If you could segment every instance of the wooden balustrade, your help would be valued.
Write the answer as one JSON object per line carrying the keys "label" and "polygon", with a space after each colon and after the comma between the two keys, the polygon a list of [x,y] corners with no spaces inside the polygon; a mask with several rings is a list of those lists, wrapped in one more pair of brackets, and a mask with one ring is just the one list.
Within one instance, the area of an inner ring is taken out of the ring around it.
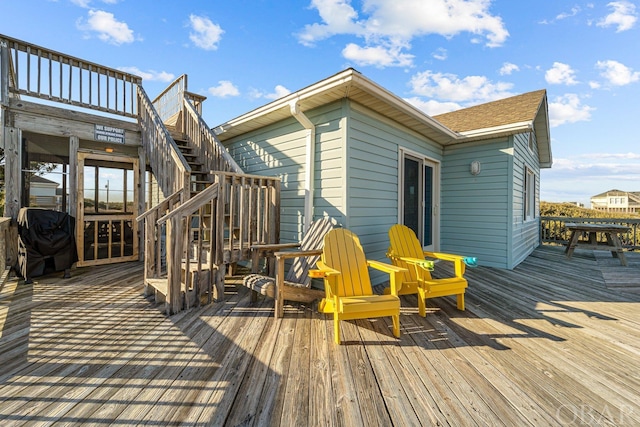
{"label": "wooden balustrade", "polygon": [[[620,218],[595,218],[573,217],[560,217],[542,216],[540,219],[540,234],[541,242],[546,243],[567,244],[571,233],[566,227],[565,223],[592,224],[615,224],[629,227],[629,231],[620,235],[623,247],[629,250],[636,250],[640,249],[640,219]],[[602,233],[598,233],[597,237],[599,243],[606,243],[606,236]]]}
{"label": "wooden balustrade", "polygon": [[0,34],[0,48],[8,53],[2,55],[3,61],[3,81],[9,81],[8,90],[12,93],[62,103],[132,118],[138,117],[137,90],[143,80],[138,76],[91,62],[6,36]]}
{"label": "wooden balustrade", "polygon": [[[212,185],[188,200],[182,199],[179,192],[175,193],[162,203],[137,218],[143,222],[147,236],[145,250],[145,283],[148,289],[155,289],[157,298],[165,300],[167,315],[198,304],[204,295],[208,301],[222,299],[224,295],[224,275],[229,264],[249,259],[251,245],[258,243],[277,243],[279,238],[280,179],[226,172],[215,172]],[[166,271],[162,263],[162,259],[166,260]]]}
{"label": "wooden balustrade", "polygon": [[182,110],[183,99],[184,99],[187,86],[187,75],[184,74],[177,78],[160,93],[152,102],[153,105],[162,121],[165,122],[173,116]]}
{"label": "wooden balustrade", "polygon": [[[145,285],[148,279],[157,279],[166,274],[166,250],[165,246],[166,236],[166,230],[158,224],[158,219],[164,216],[180,205],[183,201],[183,191],[177,191],[135,219],[139,222],[143,222],[145,239],[144,248],[144,257],[145,267],[144,271]],[[144,294],[149,294],[151,290],[147,287]]]}
{"label": "wooden balustrade", "polygon": [[207,170],[216,171],[226,171],[238,173],[244,173],[222,144],[204,121],[194,106],[189,100],[185,98],[183,104],[183,131],[187,137],[189,144],[195,146],[199,154],[198,161],[205,165]]}
{"label": "wooden balustrade", "polygon": [[142,142],[147,158],[162,191],[166,195],[179,191],[183,191],[185,200],[189,198],[190,194],[189,184],[191,169],[175,142],[170,135],[145,92],[141,87],[139,93],[140,115],[139,120],[142,132]]}

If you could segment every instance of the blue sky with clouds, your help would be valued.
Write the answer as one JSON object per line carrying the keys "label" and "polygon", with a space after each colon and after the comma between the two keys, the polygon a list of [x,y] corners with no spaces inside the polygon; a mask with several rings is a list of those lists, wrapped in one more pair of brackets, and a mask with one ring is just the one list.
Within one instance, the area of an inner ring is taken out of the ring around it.
{"label": "blue sky with clouds", "polygon": [[145,89],[152,98],[176,77],[187,73],[190,90],[207,96],[203,117],[212,127],[350,67],[432,115],[542,88],[548,91],[554,167],[541,173],[541,199],[549,201],[579,201],[587,204],[590,196],[615,188],[628,191],[640,191],[640,139],[636,125],[640,120],[639,0],[600,1],[478,0],[245,0],[221,1],[95,0],[1,0],[0,33],[142,76]]}

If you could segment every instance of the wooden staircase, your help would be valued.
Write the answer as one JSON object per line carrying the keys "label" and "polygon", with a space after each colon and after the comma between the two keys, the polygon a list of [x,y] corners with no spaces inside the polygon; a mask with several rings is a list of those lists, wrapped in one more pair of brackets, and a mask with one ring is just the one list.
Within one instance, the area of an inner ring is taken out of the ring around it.
{"label": "wooden staircase", "polygon": [[[202,119],[200,110],[203,97],[186,92],[186,75],[177,80],[155,100],[147,112],[152,119],[154,131],[161,138],[142,138],[150,144],[146,148],[150,158],[158,152],[171,154],[160,157],[163,161],[155,165],[149,162],[163,194],[171,194],[139,217],[137,221],[144,221],[145,239],[145,293],[154,296],[158,302],[164,302],[167,315],[204,303],[224,299],[224,276],[229,267],[240,261],[250,259],[250,247],[255,244],[277,243],[279,236],[280,181],[276,178],[244,174]],[[170,178],[155,175],[156,168],[181,176],[182,185],[178,185]],[[179,103],[179,108],[167,109],[166,104]],[[167,167],[167,161],[176,163],[175,167]],[[152,143],[161,143],[164,147],[155,147]],[[143,129],[153,127],[148,123]],[[169,102],[164,97],[174,99]]]}

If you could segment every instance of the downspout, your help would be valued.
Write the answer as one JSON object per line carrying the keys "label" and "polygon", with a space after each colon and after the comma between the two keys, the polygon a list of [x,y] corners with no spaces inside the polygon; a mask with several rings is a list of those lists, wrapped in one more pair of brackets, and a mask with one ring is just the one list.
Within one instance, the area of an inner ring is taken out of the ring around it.
{"label": "downspout", "polygon": [[313,219],[314,203],[314,195],[315,157],[315,144],[316,130],[315,126],[303,112],[299,108],[297,100],[290,101],[290,108],[292,116],[307,130],[306,137],[306,144],[305,178],[304,187],[305,196],[304,207],[304,213],[303,232],[307,231]]}

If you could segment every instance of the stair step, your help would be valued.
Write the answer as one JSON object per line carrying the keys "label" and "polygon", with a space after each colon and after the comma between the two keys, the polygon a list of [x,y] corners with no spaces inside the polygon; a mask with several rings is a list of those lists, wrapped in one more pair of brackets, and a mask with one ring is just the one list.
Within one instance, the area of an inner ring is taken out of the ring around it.
{"label": "stair step", "polygon": [[[158,292],[162,297],[166,297],[168,290],[168,278],[146,278],[146,285],[151,288],[155,291],[156,300],[158,300]],[[147,291],[145,294],[150,295],[151,293]]]}

